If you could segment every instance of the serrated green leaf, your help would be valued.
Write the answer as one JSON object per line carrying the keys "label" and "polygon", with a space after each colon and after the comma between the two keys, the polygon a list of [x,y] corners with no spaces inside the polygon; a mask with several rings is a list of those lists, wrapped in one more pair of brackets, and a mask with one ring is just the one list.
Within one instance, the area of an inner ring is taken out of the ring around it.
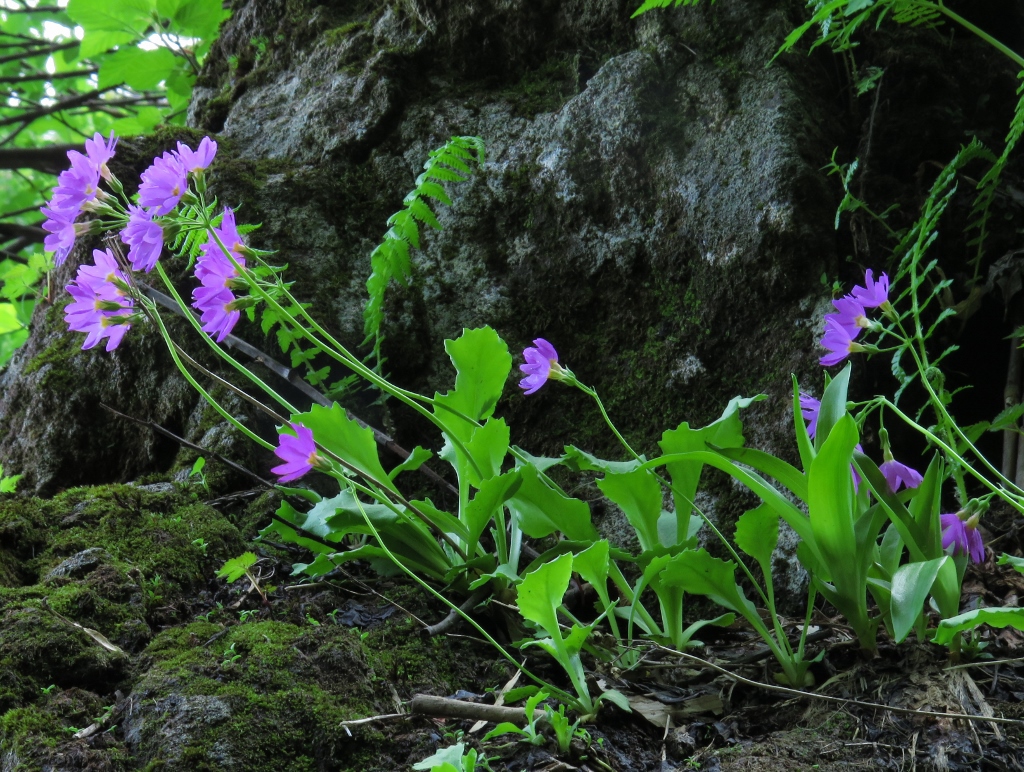
{"label": "serrated green leaf", "polygon": [[766,578],[771,578],[771,559],[778,542],[779,532],[779,515],[765,503],[755,508],[747,511],[738,519],[736,526],[735,543],[741,550],[755,559],[761,567]]}
{"label": "serrated green leaf", "polygon": [[1001,608],[981,608],[941,621],[936,632],[933,642],[940,645],[945,645],[950,643],[955,635],[965,631],[972,630],[983,624],[998,628],[1013,627],[1019,630],[1024,630],[1024,608],[1014,607],[1005,607]]}
{"label": "serrated green leaf", "polygon": [[368,427],[363,427],[348,416],[343,408],[334,402],[330,408],[314,404],[309,412],[292,416],[290,421],[301,424],[312,431],[318,444],[352,466],[366,477],[382,487],[398,492],[381,465],[373,431]]}
{"label": "serrated green leaf", "polygon": [[659,537],[658,524],[662,509],[661,487],[651,472],[644,470],[637,470],[626,474],[609,474],[597,482],[598,486],[605,495],[621,508],[636,532],[641,548],[645,551],[653,550],[661,545]]}
{"label": "serrated green leaf", "polygon": [[513,512],[520,528],[527,535],[534,538],[542,538],[561,531],[569,540],[583,541],[598,539],[597,530],[592,526],[590,508],[585,502],[568,497],[550,487],[542,480],[534,467],[528,465],[520,467],[523,484],[509,501],[509,507]]}
{"label": "serrated green leaf", "polygon": [[434,414],[461,440],[468,440],[476,426],[459,417],[459,413],[475,421],[482,421],[491,416],[511,370],[512,358],[505,343],[491,327],[465,329],[458,339],[445,341],[445,349],[457,371],[455,388],[443,395],[435,394]]}
{"label": "serrated green leaf", "polygon": [[233,583],[246,574],[247,571],[255,565],[258,559],[256,555],[252,552],[246,552],[240,556],[226,561],[217,573],[217,577],[225,579],[229,583]]}

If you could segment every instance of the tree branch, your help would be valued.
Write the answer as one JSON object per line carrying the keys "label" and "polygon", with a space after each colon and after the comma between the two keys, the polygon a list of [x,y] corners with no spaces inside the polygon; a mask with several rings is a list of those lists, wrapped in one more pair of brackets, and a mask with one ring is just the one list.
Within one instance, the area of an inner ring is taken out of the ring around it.
{"label": "tree branch", "polygon": [[38,47],[35,50],[27,51],[0,57],[0,64],[12,61],[16,61],[41,55],[46,55],[69,49],[74,48],[81,44],[77,41],[65,43],[55,43]]}
{"label": "tree branch", "polygon": [[31,75],[0,77],[0,83],[20,83],[38,81],[49,81],[73,78],[78,77],[83,77],[98,73],[98,68],[89,68],[91,69],[78,70],[61,73],[40,73],[35,75]]}
{"label": "tree branch", "polygon": [[0,223],[0,239],[29,239],[31,243],[42,243],[46,235],[46,231],[36,225],[26,225],[14,223]]}
{"label": "tree branch", "polygon": [[19,124],[27,125],[36,119],[48,115],[84,105],[105,93],[115,90],[119,86],[111,86],[104,89],[99,89],[65,99],[54,104],[15,116],[0,119],[0,126]]}
{"label": "tree branch", "polygon": [[49,174],[56,174],[68,167],[67,152],[71,150],[77,150],[82,151],[84,146],[80,144],[65,144],[34,148],[22,148],[0,149],[0,169],[31,169]]}

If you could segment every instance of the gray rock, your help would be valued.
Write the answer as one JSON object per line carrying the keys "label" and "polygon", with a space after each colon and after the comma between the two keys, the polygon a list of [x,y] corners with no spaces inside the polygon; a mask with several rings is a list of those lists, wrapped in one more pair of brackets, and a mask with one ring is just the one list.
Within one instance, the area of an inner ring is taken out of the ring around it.
{"label": "gray rock", "polygon": [[78,553],[66,559],[46,574],[44,581],[50,581],[54,579],[66,579],[81,578],[102,564],[112,562],[112,557],[104,548],[94,547]]}

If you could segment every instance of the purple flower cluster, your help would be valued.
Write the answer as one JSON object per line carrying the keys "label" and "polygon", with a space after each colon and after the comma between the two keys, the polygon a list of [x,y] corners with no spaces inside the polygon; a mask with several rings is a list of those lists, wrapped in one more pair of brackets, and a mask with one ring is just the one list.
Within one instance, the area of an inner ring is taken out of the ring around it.
{"label": "purple flower cluster", "polygon": [[230,332],[240,317],[239,302],[231,289],[245,285],[236,267],[226,255],[217,239],[231,255],[238,267],[245,268],[245,245],[237,230],[233,211],[226,207],[220,227],[214,229],[214,233],[201,248],[201,255],[197,261],[195,275],[202,285],[193,291],[193,307],[200,311],[203,328],[208,334],[217,334],[216,342],[221,342]]}
{"label": "purple flower cluster", "polygon": [[75,281],[65,287],[75,300],[65,307],[65,319],[71,331],[86,332],[87,336],[82,348],[89,349],[95,346],[103,339],[107,339],[106,351],[111,351],[118,346],[131,325],[130,321],[134,306],[132,299],[126,294],[127,283],[126,278],[119,268],[113,254],[108,250],[93,250],[94,265],[80,265]]}
{"label": "purple flower cluster", "polygon": [[837,313],[825,315],[825,333],[820,344],[831,352],[819,358],[820,364],[827,366],[835,365],[845,360],[850,354],[866,350],[863,346],[855,341],[863,330],[871,327],[874,323],[866,316],[866,309],[888,305],[889,278],[884,273],[875,282],[872,270],[868,269],[865,275],[865,287],[855,286],[850,294],[832,301]]}
{"label": "purple flower cluster", "polygon": [[89,226],[85,223],[76,225],[75,221],[82,212],[93,207],[95,202],[107,196],[99,188],[100,178],[111,179],[106,164],[113,157],[117,141],[112,132],[106,142],[100,134],[96,133],[93,138],[85,142],[86,155],[72,149],[67,155],[72,167],[60,173],[50,204],[40,209],[46,218],[42,226],[48,234],[44,240],[44,249],[55,253],[55,265],[63,264],[74,245],[76,237],[88,232]]}
{"label": "purple flower cluster", "polygon": [[141,176],[139,191],[139,206],[129,206],[129,223],[121,233],[121,240],[130,247],[128,258],[135,270],[150,272],[159,258],[165,238],[163,227],[152,218],[169,214],[180,202],[188,189],[188,178],[190,174],[197,175],[207,168],[216,157],[217,143],[205,136],[196,151],[181,142],[177,142],[177,150],[163,153]]}

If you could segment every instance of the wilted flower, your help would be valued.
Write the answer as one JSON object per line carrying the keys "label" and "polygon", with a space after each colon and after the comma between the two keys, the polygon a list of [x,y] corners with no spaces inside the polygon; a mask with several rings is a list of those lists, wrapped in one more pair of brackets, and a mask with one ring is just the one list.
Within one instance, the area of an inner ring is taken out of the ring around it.
{"label": "wilted flower", "polygon": [[280,483],[294,480],[306,474],[315,466],[320,466],[324,464],[323,459],[317,453],[311,430],[297,423],[289,423],[290,427],[295,432],[295,436],[282,432],[279,436],[279,445],[273,452],[286,463],[270,469],[273,473],[279,476]]}
{"label": "wilted flower", "polygon": [[[82,349],[94,348],[102,339],[107,338],[106,350],[111,351],[118,346],[131,325],[129,321],[135,304],[114,281],[101,280],[96,276],[105,272],[111,263],[116,266],[113,255],[108,251],[94,250],[97,266],[80,266],[75,281],[65,287],[75,300],[65,307],[65,319],[71,331],[86,332],[87,336]],[[114,267],[115,278],[124,284],[126,278]]]}
{"label": "wilted flower", "polygon": [[217,143],[209,137],[204,137],[201,141],[197,150],[193,151],[190,147],[181,142],[177,142],[177,154],[187,173],[197,173],[208,168],[214,159],[217,151]]}
{"label": "wilted flower", "polygon": [[915,470],[895,460],[890,458],[881,464],[879,468],[885,478],[890,489],[893,493],[897,493],[902,484],[911,489],[918,487],[923,480],[923,476]]}
{"label": "wilted flower", "polygon": [[969,555],[971,562],[980,563],[985,560],[985,549],[980,533],[976,530],[980,517],[978,513],[970,514],[965,510],[952,514],[941,514],[940,523],[943,530],[942,537],[942,546],[945,550],[953,546],[952,555]]}
{"label": "wilted flower", "polygon": [[152,219],[152,213],[140,207],[128,204],[129,218],[128,223],[120,235],[121,240],[130,247],[128,258],[134,270],[148,272],[152,270],[160,256],[164,240],[163,228]]}
{"label": "wilted flower", "polygon": [[865,308],[874,308],[888,303],[889,277],[883,272],[876,283],[873,278],[873,273],[871,269],[867,269],[865,275],[865,287],[855,286],[852,291],[852,296]]}
{"label": "wilted flower", "polygon": [[538,338],[533,341],[535,347],[527,347],[523,353],[526,363],[518,368],[528,375],[520,381],[519,386],[525,390],[525,396],[534,393],[541,388],[549,378],[559,379],[564,371],[558,364],[558,354],[552,345],[544,339]]}
{"label": "wilted flower", "polygon": [[175,208],[187,190],[187,171],[176,153],[166,152],[159,158],[155,159],[153,164],[141,175],[141,183],[139,189],[139,204],[152,209],[155,215],[165,215]]}

